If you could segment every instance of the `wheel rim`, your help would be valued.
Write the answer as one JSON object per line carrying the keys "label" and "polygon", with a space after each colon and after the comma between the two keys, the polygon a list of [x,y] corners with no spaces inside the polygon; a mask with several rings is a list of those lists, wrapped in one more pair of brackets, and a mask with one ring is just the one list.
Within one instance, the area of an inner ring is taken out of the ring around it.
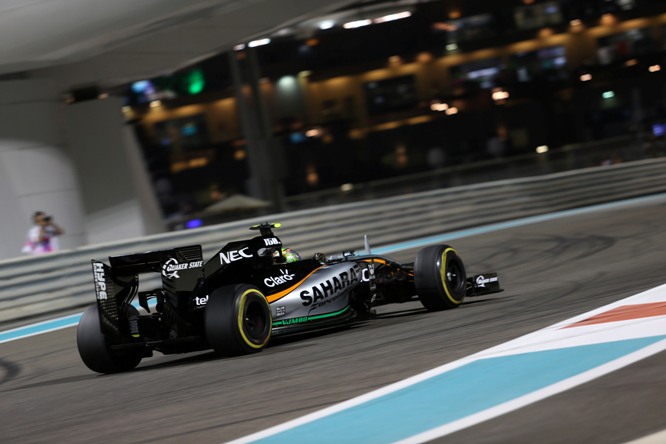
{"label": "wheel rim", "polygon": [[458,292],[461,282],[461,268],[456,261],[450,261],[447,268],[446,275],[447,286],[453,290]]}
{"label": "wheel rim", "polygon": [[264,304],[259,301],[253,300],[255,301],[249,301],[246,307],[243,319],[243,329],[250,340],[255,343],[262,343],[264,340],[267,323]]}
{"label": "wheel rim", "polygon": [[442,254],[439,264],[441,284],[446,295],[450,302],[456,305],[462,304],[465,294],[465,278],[463,265],[452,248],[447,248]]}

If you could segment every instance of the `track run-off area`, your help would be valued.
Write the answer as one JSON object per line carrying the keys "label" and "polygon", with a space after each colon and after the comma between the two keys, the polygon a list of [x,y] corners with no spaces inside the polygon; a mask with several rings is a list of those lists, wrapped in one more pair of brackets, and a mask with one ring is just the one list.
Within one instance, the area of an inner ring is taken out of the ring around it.
{"label": "track run-off area", "polygon": [[[666,226],[666,195],[659,195],[517,220],[419,239],[404,238],[404,242],[373,249],[403,262],[412,261],[420,247],[434,243],[448,243],[458,250],[470,274],[497,271],[505,292],[469,300],[457,309],[434,313],[425,311],[418,302],[379,307],[377,319],[348,329],[281,339],[257,355],[222,359],[209,352],[146,358],[134,372],[100,376],[89,371],[78,358],[75,335],[76,313],[37,324],[0,331],[0,436],[3,443],[62,441],[155,442],[387,443],[392,442],[556,443],[565,442],[609,443],[629,441],[666,430]],[[289,231],[287,226],[279,235],[289,246]]]}

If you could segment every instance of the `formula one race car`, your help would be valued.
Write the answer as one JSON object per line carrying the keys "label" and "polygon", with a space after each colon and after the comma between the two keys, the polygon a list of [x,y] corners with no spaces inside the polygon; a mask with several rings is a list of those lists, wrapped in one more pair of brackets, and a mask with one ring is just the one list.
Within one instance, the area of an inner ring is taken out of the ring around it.
{"label": "formula one race car", "polygon": [[[467,278],[462,260],[454,249],[445,245],[425,247],[419,252],[414,263],[400,264],[387,257],[372,255],[366,238],[364,256],[348,252],[334,258],[317,253],[314,258],[292,261],[291,252],[272,231],[281,225],[265,223],[251,227],[260,234],[248,240],[230,242],[204,264],[202,257],[202,248],[198,245],[109,258],[110,265],[94,260],[92,266],[97,302],[83,313],[77,332],[77,346],[83,362],[94,372],[109,373],[131,370],[155,350],[164,354],[181,353],[211,348],[223,355],[248,354],[262,350],[274,335],[332,327],[369,319],[374,306],[413,300],[416,295],[426,309],[433,311],[458,307],[466,296],[474,296],[501,291],[497,275],[492,273]],[[139,291],[139,274],[161,273],[161,288]]]}

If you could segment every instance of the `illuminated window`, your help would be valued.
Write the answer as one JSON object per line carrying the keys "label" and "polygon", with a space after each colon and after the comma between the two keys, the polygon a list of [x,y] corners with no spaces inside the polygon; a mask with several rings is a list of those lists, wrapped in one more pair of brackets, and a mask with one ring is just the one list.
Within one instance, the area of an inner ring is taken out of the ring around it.
{"label": "illuminated window", "polygon": [[370,114],[379,114],[392,111],[407,109],[416,105],[418,98],[416,91],[415,75],[408,75],[377,81],[369,82],[364,85],[367,106]]}
{"label": "illuminated window", "polygon": [[452,67],[451,72],[454,79],[459,82],[470,81],[478,83],[483,89],[490,89],[496,86],[496,79],[505,67],[499,58],[490,58]]}
{"label": "illuminated window", "polygon": [[510,61],[510,65],[518,81],[523,82],[532,81],[538,75],[544,73],[548,74],[549,80],[566,79],[566,52],[564,46],[553,46],[534,51],[518,53],[511,56]]}
{"label": "illuminated window", "polygon": [[599,61],[602,65],[607,65],[616,62],[655,52],[659,50],[659,45],[652,37],[649,28],[642,28],[640,29],[633,29],[623,32],[600,38],[597,41],[597,54]]}
{"label": "illuminated window", "polygon": [[433,23],[433,30],[447,33],[447,40],[448,44],[454,44],[462,42],[494,37],[496,35],[495,28],[495,18],[490,14],[483,14],[442,22]]}
{"label": "illuminated window", "polygon": [[516,7],[514,10],[514,18],[517,28],[525,30],[539,28],[551,25],[556,25],[562,23],[563,17],[558,2],[552,1],[547,2],[543,2],[530,5]]}

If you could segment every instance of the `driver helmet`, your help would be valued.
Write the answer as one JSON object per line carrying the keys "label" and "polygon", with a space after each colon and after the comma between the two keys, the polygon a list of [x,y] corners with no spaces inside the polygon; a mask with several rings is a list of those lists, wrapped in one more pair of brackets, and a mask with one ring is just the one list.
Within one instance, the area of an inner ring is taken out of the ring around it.
{"label": "driver helmet", "polygon": [[281,251],[282,255],[287,263],[292,263],[298,261],[302,260],[301,259],[300,255],[294,250],[290,248],[282,248]]}

